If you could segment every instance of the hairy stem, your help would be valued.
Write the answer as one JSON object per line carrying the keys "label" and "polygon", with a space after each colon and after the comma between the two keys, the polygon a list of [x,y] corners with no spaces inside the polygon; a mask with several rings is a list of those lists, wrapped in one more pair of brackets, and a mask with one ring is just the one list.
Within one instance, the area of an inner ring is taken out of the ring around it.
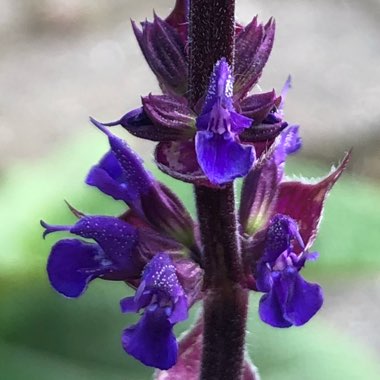
{"label": "hairy stem", "polygon": [[203,187],[197,187],[195,191],[203,247],[205,278],[206,298],[204,304],[204,329],[201,380],[240,380],[244,356],[244,347],[248,298],[247,291],[240,286],[239,281],[242,271],[239,242],[237,232],[233,185],[229,184],[224,189],[214,189]]}
{"label": "hairy stem", "polygon": [[[204,333],[201,372],[201,380],[240,380],[243,365],[248,296],[246,291],[240,285],[242,270],[240,247],[238,236],[233,183],[222,188],[214,189],[195,185],[196,202],[203,248],[203,262],[205,273],[205,280],[206,298],[204,304]],[[190,6],[190,99],[193,105],[204,95],[213,66],[219,58],[225,57],[229,63],[233,66],[234,38],[234,0],[191,0]]]}
{"label": "hairy stem", "polygon": [[219,58],[225,57],[232,66],[233,62],[235,25],[234,14],[234,0],[190,0],[190,18],[189,33],[190,55],[190,99],[194,105],[203,95],[208,84],[210,74],[214,65]]}

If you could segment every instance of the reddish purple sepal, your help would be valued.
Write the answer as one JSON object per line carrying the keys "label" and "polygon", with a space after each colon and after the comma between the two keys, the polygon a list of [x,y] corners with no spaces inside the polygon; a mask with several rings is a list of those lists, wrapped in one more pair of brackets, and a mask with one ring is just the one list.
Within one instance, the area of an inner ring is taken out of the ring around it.
{"label": "reddish purple sepal", "polygon": [[267,149],[272,141],[288,126],[287,122],[283,121],[282,114],[279,113],[279,106],[282,100],[281,96],[277,96],[274,90],[270,92],[252,95],[242,100],[239,105],[241,114],[250,118],[253,120],[252,125],[240,135],[241,140],[245,142],[251,142],[255,143],[255,147],[259,156],[260,151],[258,143],[266,143]]}
{"label": "reddish purple sepal", "polygon": [[257,16],[237,35],[236,43],[234,76],[236,78],[234,86],[234,95],[236,99],[242,99],[257,82],[268,59],[273,45],[275,32],[275,22],[272,18],[264,25],[258,23]]}
{"label": "reddish purple sepal", "polygon": [[263,122],[266,117],[273,108],[279,106],[281,102],[281,97],[276,96],[275,89],[269,92],[256,94],[249,96],[245,98],[239,103],[240,107],[241,113],[248,117],[252,119],[254,125],[258,125]]}
{"label": "reddish purple sepal", "polygon": [[164,92],[180,95],[184,95],[187,91],[188,79],[188,66],[187,57],[185,51],[185,45],[177,30],[167,22],[154,15],[154,21],[150,22],[146,21],[141,23],[142,30],[139,29],[134,21],[132,21],[132,26],[137,40],[147,62],[152,70],[155,74]]}
{"label": "reddish purple sepal", "polygon": [[188,21],[189,11],[189,0],[176,0],[175,6],[169,16],[164,20],[171,26],[176,29],[182,40],[185,45],[187,44],[188,34],[188,27],[189,19]]}
{"label": "reddish purple sepal", "polygon": [[203,298],[203,290],[202,292],[204,270],[200,268],[200,266],[193,261],[188,259],[180,259],[175,261],[174,261],[177,277],[183,288],[186,294],[189,308],[196,302]]}
{"label": "reddish purple sepal", "polygon": [[162,142],[157,145],[155,151],[155,161],[160,170],[176,179],[186,182],[193,183],[199,185],[212,186],[201,169],[198,163],[193,139],[192,140],[184,141]]}
{"label": "reddish purple sepal", "polygon": [[345,157],[340,165],[325,178],[317,183],[307,183],[296,181],[282,182],[279,187],[279,191],[278,200],[275,207],[274,213],[279,213],[287,215],[296,220],[300,229],[300,233],[305,243],[306,249],[311,247],[316,237],[323,212],[324,203],[331,189],[341,175],[348,163],[351,153],[348,153]]}
{"label": "reddish purple sepal", "polygon": [[170,140],[185,140],[194,136],[196,131],[195,128],[195,121],[196,115],[189,107],[185,98],[176,97],[168,95],[149,95],[142,98],[142,102],[144,110],[147,115],[156,128],[165,129],[170,129],[173,135],[175,130],[177,137]]}
{"label": "reddish purple sepal", "polygon": [[278,192],[278,188],[283,176],[285,161],[287,155],[297,152],[301,146],[301,141],[298,134],[298,126],[290,126],[283,131],[277,138],[272,148],[255,166],[244,179],[241,196],[241,202],[239,212],[240,221],[242,228],[242,232],[252,235],[265,226],[272,214]]}
{"label": "reddish purple sepal", "polygon": [[278,178],[278,169],[276,164],[271,159],[263,162],[258,163],[254,169],[248,174],[243,183],[241,198],[241,206],[239,209],[239,220],[243,231],[250,235],[256,232],[265,225],[273,211],[273,204],[277,194]]}
{"label": "reddish purple sepal", "polygon": [[[154,375],[154,380],[198,380],[200,375],[202,349],[203,333],[203,318],[201,315],[195,324],[186,332],[181,336],[179,344],[179,356],[176,365],[168,370],[164,371],[156,371]],[[244,362],[243,372],[241,380],[260,380],[256,369],[252,362],[246,355]]]}
{"label": "reddish purple sepal", "polygon": [[191,217],[187,210],[177,196],[168,188],[165,185],[157,183],[142,199],[142,206],[144,214],[149,223],[155,228],[157,232],[170,236],[190,249],[195,249],[196,245],[194,235],[194,225]]}
{"label": "reddish purple sepal", "polygon": [[[178,112],[178,105],[173,113],[168,113],[167,110],[163,110],[158,108],[157,104],[150,104],[148,110],[152,119],[149,117],[145,109],[146,107],[140,107],[129,112],[123,116],[118,120],[113,122],[103,123],[104,126],[113,126],[120,125],[130,133],[135,136],[140,138],[158,142],[163,141],[174,141],[186,139],[195,134],[195,128],[191,127],[195,122],[191,120],[191,114],[189,113],[177,115],[175,112]],[[189,124],[184,124],[184,120],[189,120]],[[155,113],[157,115],[155,119],[154,118]]]}
{"label": "reddish purple sepal", "polygon": [[143,107],[137,108],[127,113],[118,120],[110,123],[103,123],[103,125],[111,127],[111,126],[120,125],[133,135],[147,140],[156,141],[169,141],[186,140],[192,138],[195,134],[195,114],[188,105],[186,98],[170,95],[151,95],[142,97],[142,101]]}

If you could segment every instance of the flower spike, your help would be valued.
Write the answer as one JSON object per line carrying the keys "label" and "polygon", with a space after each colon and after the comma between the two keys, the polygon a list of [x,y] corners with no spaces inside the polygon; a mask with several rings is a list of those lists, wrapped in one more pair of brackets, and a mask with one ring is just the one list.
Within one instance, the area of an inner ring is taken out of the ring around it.
{"label": "flower spike", "polygon": [[[162,19],[155,14],[152,22],[146,20],[138,25],[132,20],[132,28],[145,59],[158,80],[163,94],[142,96],[141,103],[116,121],[103,124],[90,117],[90,122],[108,138],[109,150],[89,171],[85,182],[114,199],[123,201],[125,208],[119,216],[87,215],[66,203],[76,219],[73,225],[48,224],[42,220],[43,237],[56,232],[76,235],[53,244],[47,263],[47,272],[51,286],[59,293],[70,298],[80,297],[94,279],[121,281],[135,290],[135,295],[120,300],[121,312],[140,314],[138,322],[125,328],[120,339],[125,352],[146,365],[157,369],[154,376],[156,380],[194,380],[200,378],[226,378],[246,380],[259,380],[259,375],[244,351],[249,290],[262,293],[258,312],[262,321],[272,326],[282,328],[305,325],[323,305],[323,293],[320,285],[307,282],[300,273],[307,262],[317,260],[318,252],[309,252],[317,234],[327,196],[347,165],[350,154],[328,175],[319,181],[291,180],[285,178],[285,162],[288,156],[299,151],[302,145],[298,125],[289,125],[284,118],[284,103],[291,85],[290,75],[281,91],[250,93],[259,80],[272,50],[276,26],[273,17],[265,24],[260,23],[257,16],[245,27],[234,20],[234,2],[176,0],[174,8],[168,17]],[[121,126],[134,136],[157,142],[154,155],[159,169],[177,179],[194,184],[197,219],[196,223],[177,195],[145,169],[143,161],[124,140],[113,134],[110,127]],[[187,320],[191,306],[203,299],[204,313],[191,331],[178,341],[174,333],[175,324]],[[234,179],[243,178],[239,210],[237,215]],[[203,83],[210,74],[207,89]]]}

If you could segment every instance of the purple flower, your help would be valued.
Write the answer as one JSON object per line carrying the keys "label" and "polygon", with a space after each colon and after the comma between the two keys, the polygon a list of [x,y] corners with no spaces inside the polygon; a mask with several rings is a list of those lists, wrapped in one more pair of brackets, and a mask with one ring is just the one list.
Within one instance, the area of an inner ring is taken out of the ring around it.
{"label": "purple flower", "polygon": [[235,69],[233,74],[224,58],[216,63],[210,79],[209,88],[204,97],[195,106],[188,103],[188,52],[186,46],[188,35],[188,1],[178,0],[172,13],[165,21],[155,15],[153,22],[143,21],[141,30],[133,23],[135,34],[145,58],[158,79],[164,95],[151,95],[142,97],[142,107],[129,112],[118,121],[103,124],[109,126],[120,124],[132,134],[145,139],[159,142],[156,148],[155,157],[158,166],[161,170],[175,178],[200,185],[216,187],[246,175],[257,157],[270,147],[276,137],[287,125],[280,110],[283,103],[283,96],[277,96],[274,91],[245,97],[259,79],[272,49],[275,31],[275,24],[273,18],[264,25],[258,22],[257,16],[245,27],[237,26],[236,31],[236,46]]}
{"label": "purple flower", "polygon": [[138,323],[124,330],[122,341],[125,351],[146,365],[162,369],[168,369],[176,363],[178,352],[178,344],[172,330],[175,324],[188,318],[188,304],[185,292],[176,275],[176,269],[170,257],[164,253],[156,255],[146,266],[142,275],[142,281],[136,292],[135,296],[126,298],[121,301],[121,308],[124,313],[137,312],[144,308],[144,313]]}
{"label": "purple flower", "polygon": [[284,171],[285,161],[288,155],[297,152],[301,146],[301,141],[298,135],[298,126],[289,126],[279,135],[271,148],[260,160],[244,179],[241,195],[239,215],[242,236],[241,240],[246,272],[246,286],[253,290],[267,293],[261,298],[259,311],[262,321],[277,327],[286,327],[305,324],[321,307],[323,301],[321,288],[317,285],[306,282],[299,273],[306,261],[315,259],[316,255],[308,252],[316,237],[325,202],[330,190],[342,173],[349,159],[349,153],[339,167],[335,169],[326,177],[319,181],[292,181],[285,179]]}
{"label": "purple flower", "polygon": [[196,124],[198,130],[195,139],[195,147],[199,164],[208,179],[214,184],[220,185],[246,175],[252,166],[255,158],[255,152],[253,146],[242,146],[237,136],[246,129],[250,127],[252,120],[249,118],[236,112],[233,106],[233,81],[230,69],[225,59],[222,59],[216,63],[213,71],[204,105]]}
{"label": "purple flower", "polygon": [[123,140],[117,137],[101,124],[95,120],[91,119],[93,124],[108,136],[111,149],[101,160],[98,164],[93,167],[87,176],[86,183],[96,187],[104,193],[118,200],[123,200],[137,216],[159,233],[167,235],[193,250],[195,248],[194,227],[191,217],[179,199],[167,187],[155,180],[151,174],[144,168],[142,160],[137,156]]}
{"label": "purple flower", "polygon": [[92,239],[96,243],[91,243],[78,239],[64,239],[57,242],[53,247],[47,263],[47,270],[50,282],[54,289],[65,296],[74,298],[78,297],[86,290],[88,283],[96,278],[115,280],[125,280],[129,278],[137,278],[144,264],[136,253],[136,249],[138,242],[138,232],[136,228],[118,218],[105,216],[85,216],[72,226],[64,226],[50,225],[44,222],[40,222],[45,229],[44,236],[53,232],[66,231],[86,239]]}
{"label": "purple flower", "polygon": [[[284,215],[276,214],[270,221],[266,234],[264,254],[257,264],[256,283],[258,290],[267,293],[260,299],[259,314],[263,321],[275,327],[286,327],[303,325],[310,320],[321,307],[323,303],[323,297],[322,290],[319,285],[309,283],[303,279],[299,272],[307,260],[313,260],[317,257],[316,253],[309,253],[303,250],[304,246],[295,221]],[[303,251],[300,255],[295,254],[292,246],[295,239]]]}
{"label": "purple flower", "polygon": [[123,312],[145,309],[144,314],[138,324],[125,330],[123,337],[123,345],[127,352],[144,363],[159,368],[169,368],[177,361],[177,342],[172,330],[174,324],[187,318],[189,307],[202,297],[203,272],[198,264],[200,260],[200,254],[194,234],[194,224],[188,212],[178,198],[165,186],[144,169],[142,161],[124,141],[115,136],[101,124],[92,119],[92,123],[107,135],[111,149],[90,171],[86,180],[87,184],[94,186],[115,199],[124,201],[130,208],[119,217],[105,216],[89,216],[76,210],[69,205],[70,210],[79,220],[73,225],[51,225],[41,222],[45,230],[43,236],[55,232],[65,231],[91,241],[76,239],[62,239],[53,246],[48,260],[47,271],[51,285],[58,292],[68,297],[77,298],[86,290],[89,283],[96,278],[122,281],[138,289],[135,298],[126,299],[122,302]]}
{"label": "purple flower", "polygon": [[126,203],[139,215],[143,215],[142,204],[142,199],[149,191],[153,184],[153,177],[144,168],[141,160],[129,147],[124,141],[111,134],[107,129],[93,119],[91,119],[93,124],[108,136],[111,149],[102,159],[99,163],[92,168],[86,179],[87,184],[98,188],[104,193],[111,196],[117,200],[122,200]]}

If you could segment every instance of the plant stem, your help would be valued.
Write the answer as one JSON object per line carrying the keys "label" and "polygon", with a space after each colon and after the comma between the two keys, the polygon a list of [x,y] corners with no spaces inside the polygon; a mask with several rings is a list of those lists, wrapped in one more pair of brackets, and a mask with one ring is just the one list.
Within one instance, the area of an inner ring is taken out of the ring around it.
{"label": "plant stem", "polygon": [[[224,187],[215,189],[201,186],[195,186],[196,201],[203,251],[203,262],[205,273],[205,281],[206,297],[204,303],[204,330],[201,375],[200,380],[240,380],[243,365],[248,296],[246,290],[242,288],[239,282],[241,278],[242,268],[237,226],[233,184],[231,183]],[[190,99],[193,105],[204,95],[213,66],[219,58],[225,57],[229,63],[233,66],[234,38],[234,0],[191,0],[190,6]]]}
{"label": "plant stem", "polygon": [[233,65],[235,23],[234,16],[235,0],[190,0],[189,38],[190,50],[190,99],[193,105],[204,95],[204,92],[208,85],[210,74],[216,61],[224,56],[231,65]]}
{"label": "plant stem", "polygon": [[196,187],[195,192],[203,249],[203,260],[205,275],[206,298],[204,302],[204,329],[201,380],[240,380],[244,354],[244,347],[248,298],[247,292],[239,283],[242,271],[239,242],[237,231],[233,184],[229,184],[224,189],[213,189],[205,187]]}

